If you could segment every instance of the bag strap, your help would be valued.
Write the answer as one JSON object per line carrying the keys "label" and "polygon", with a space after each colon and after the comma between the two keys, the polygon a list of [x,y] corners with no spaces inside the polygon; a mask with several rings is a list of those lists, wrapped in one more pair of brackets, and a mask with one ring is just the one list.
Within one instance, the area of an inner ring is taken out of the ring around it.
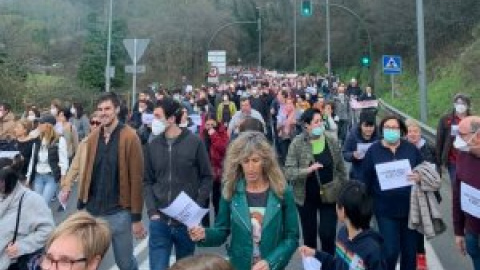
{"label": "bag strap", "polygon": [[16,238],[17,238],[19,224],[21,212],[22,204],[25,193],[25,191],[21,196],[19,203],[19,207],[17,213],[15,229],[13,238],[11,242],[14,243],[16,242]]}

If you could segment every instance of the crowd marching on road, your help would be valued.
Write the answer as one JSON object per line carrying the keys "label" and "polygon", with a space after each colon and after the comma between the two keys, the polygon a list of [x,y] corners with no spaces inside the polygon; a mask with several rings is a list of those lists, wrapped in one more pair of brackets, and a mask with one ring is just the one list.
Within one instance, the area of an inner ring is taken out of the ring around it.
{"label": "crowd marching on road", "polygon": [[[474,269],[480,270],[480,179],[476,173],[480,163],[480,117],[471,115],[471,101],[466,95],[458,94],[452,99],[453,109],[439,120],[436,145],[429,145],[421,133],[420,124],[413,119],[404,120],[395,116],[385,116],[377,126],[377,99],[371,86],[361,87],[355,78],[345,85],[338,79],[311,75],[273,76],[260,72],[255,76],[238,76],[227,82],[195,88],[186,84],[177,88],[146,89],[139,94],[137,102],[130,111],[117,94],[110,92],[101,94],[92,111],[88,112],[76,101],[53,100],[47,109],[30,103],[22,114],[15,115],[7,101],[0,101],[0,255],[0,270],[35,269],[102,269],[102,260],[109,249],[113,251],[116,268],[123,270],[136,270],[140,267],[134,252],[134,240],[148,238],[149,268],[153,270],[173,269],[278,270],[286,268],[296,252],[303,258],[305,269],[427,270],[425,242],[452,227],[456,238],[452,240],[462,254],[470,256]],[[441,197],[440,190],[442,170],[448,171],[452,189],[453,223],[448,225],[440,208]],[[55,225],[53,201],[59,201],[61,209],[74,202],[78,211]],[[196,247],[222,246],[226,247],[228,259],[215,254],[194,255]],[[174,252],[176,261],[172,266],[170,259]]]}

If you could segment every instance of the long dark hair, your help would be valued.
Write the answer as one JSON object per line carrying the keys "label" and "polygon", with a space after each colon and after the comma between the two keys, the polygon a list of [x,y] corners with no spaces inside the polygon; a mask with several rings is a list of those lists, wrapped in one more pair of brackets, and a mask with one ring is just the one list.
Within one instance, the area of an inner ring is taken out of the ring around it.
{"label": "long dark hair", "polygon": [[12,193],[21,177],[20,173],[23,166],[23,157],[20,155],[16,155],[13,159],[7,158],[0,158],[0,180],[5,182],[5,188],[4,192],[7,196]]}
{"label": "long dark hair", "polygon": [[75,108],[76,112],[75,118],[79,119],[83,116],[84,112],[84,109],[82,104],[78,102],[73,102],[73,107]]}

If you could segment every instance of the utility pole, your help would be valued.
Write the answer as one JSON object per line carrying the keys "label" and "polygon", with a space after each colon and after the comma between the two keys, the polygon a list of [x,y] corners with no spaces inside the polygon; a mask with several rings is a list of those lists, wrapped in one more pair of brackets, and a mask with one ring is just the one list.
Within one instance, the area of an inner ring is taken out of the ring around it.
{"label": "utility pole", "polygon": [[111,69],[110,71],[111,61],[111,47],[112,31],[113,1],[114,0],[109,0],[108,30],[107,53],[107,58],[105,72],[105,91],[108,92],[110,91],[111,73],[110,75]]}
{"label": "utility pole", "polygon": [[420,118],[422,122],[426,123],[428,119],[428,112],[427,108],[428,104],[426,74],[426,63],[425,40],[424,25],[424,21],[423,0],[416,0],[417,22],[418,56],[419,75],[420,103]]}
{"label": "utility pole", "polygon": [[258,42],[259,46],[258,59],[258,67],[259,71],[261,70],[262,62],[262,38],[261,31],[262,33],[261,16],[261,11],[260,7],[257,7],[258,11]]}
{"label": "utility pole", "polygon": [[293,42],[294,60],[294,73],[298,72],[297,71],[297,7],[297,0],[293,0],[294,2],[294,7],[293,9],[294,13],[293,26],[294,30],[293,33],[293,37],[294,41]]}
{"label": "utility pole", "polygon": [[331,49],[330,22],[330,5],[329,0],[326,0],[326,28],[327,48],[327,64],[328,76],[331,76]]}

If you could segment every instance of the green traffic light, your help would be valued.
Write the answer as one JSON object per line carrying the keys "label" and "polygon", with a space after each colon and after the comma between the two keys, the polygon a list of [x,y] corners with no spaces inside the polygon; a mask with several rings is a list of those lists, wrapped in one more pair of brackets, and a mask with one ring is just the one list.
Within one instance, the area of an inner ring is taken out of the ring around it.
{"label": "green traffic light", "polygon": [[361,58],[361,62],[363,66],[368,66],[370,63],[370,58],[368,56],[364,56]]}
{"label": "green traffic light", "polygon": [[302,10],[302,16],[307,17],[312,15],[312,4],[311,0],[303,0],[302,3],[302,7],[301,12]]}

